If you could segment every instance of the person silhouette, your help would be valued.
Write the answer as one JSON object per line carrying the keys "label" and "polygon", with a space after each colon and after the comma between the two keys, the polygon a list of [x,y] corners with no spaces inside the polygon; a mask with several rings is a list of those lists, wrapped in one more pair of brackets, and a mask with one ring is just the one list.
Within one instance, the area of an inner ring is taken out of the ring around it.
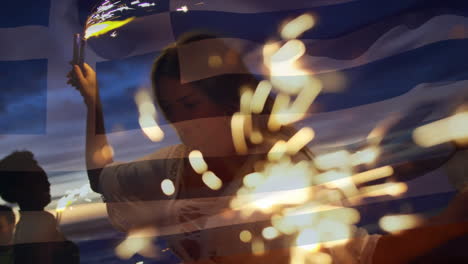
{"label": "person silhouette", "polygon": [[79,263],[79,255],[78,247],[71,242],[66,240],[62,233],[58,229],[58,225],[53,215],[43,209],[51,202],[50,187],[46,172],[39,166],[32,153],[28,151],[15,151],[0,161],[0,195],[5,201],[18,204],[20,211],[20,219],[16,226],[14,238],[14,253],[15,263],[38,263],[42,264],[63,263]]}

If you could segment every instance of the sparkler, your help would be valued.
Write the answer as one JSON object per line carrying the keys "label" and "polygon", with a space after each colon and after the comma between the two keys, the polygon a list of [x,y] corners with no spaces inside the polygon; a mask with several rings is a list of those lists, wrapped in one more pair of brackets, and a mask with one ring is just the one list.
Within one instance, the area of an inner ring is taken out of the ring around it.
{"label": "sparkler", "polygon": [[[83,33],[77,34],[74,35],[73,46],[73,58],[72,63],[75,65],[82,65],[84,61],[86,44],[87,40],[93,37],[97,37],[112,32],[110,36],[114,38],[118,35],[114,30],[134,21],[136,12],[151,12],[156,3],[153,1],[140,2],[139,0],[134,1],[114,0],[106,0],[94,8],[95,11],[88,17]],[[117,20],[120,18],[125,18],[121,20]]]}
{"label": "sparkler", "polygon": [[81,34],[75,34],[73,38],[73,55],[72,64],[82,66],[84,62],[85,50],[86,45],[86,41],[82,36]]}
{"label": "sparkler", "polygon": [[[313,128],[302,128],[288,140],[279,137],[268,152],[267,159],[255,172],[245,175],[243,179],[243,186],[238,190],[237,195],[231,202],[231,208],[241,211],[242,217],[248,217],[255,211],[270,214],[272,226],[263,229],[262,236],[268,240],[284,235],[296,235],[296,245],[291,250],[291,263],[304,263],[308,261],[320,261],[316,263],[331,263],[333,259],[327,254],[318,250],[346,243],[353,235],[354,225],[361,219],[358,210],[342,207],[342,200],[357,201],[362,197],[388,195],[399,195],[407,191],[407,186],[403,183],[389,183],[364,187],[358,187],[365,183],[391,176],[394,170],[390,165],[355,173],[359,165],[371,165],[381,153],[374,142],[369,139],[369,145],[356,152],[341,150],[317,156],[311,161],[293,162],[293,158],[316,136]],[[322,83],[311,75],[309,71],[300,68],[299,60],[305,52],[305,45],[297,37],[312,27],[315,22],[313,17],[306,14],[293,20],[282,28],[281,36],[288,41],[282,46],[278,43],[268,43],[263,47],[264,64],[270,72],[270,80],[261,81],[254,91],[242,94],[240,103],[241,113],[234,114],[231,125],[234,145],[239,153],[248,153],[245,137],[246,116],[263,113],[266,99],[274,89],[277,93],[268,121],[268,128],[271,133],[279,132],[281,127],[295,123],[303,119],[308,110],[322,89]],[[239,236],[244,243],[252,243],[252,254],[263,254],[264,246],[263,241],[257,238],[252,239],[252,234],[244,229]],[[261,136],[261,131],[253,130],[250,136],[252,143],[254,134]],[[246,107],[250,100],[250,108]],[[307,214],[311,209],[314,213]],[[389,220],[383,219],[385,223]]]}

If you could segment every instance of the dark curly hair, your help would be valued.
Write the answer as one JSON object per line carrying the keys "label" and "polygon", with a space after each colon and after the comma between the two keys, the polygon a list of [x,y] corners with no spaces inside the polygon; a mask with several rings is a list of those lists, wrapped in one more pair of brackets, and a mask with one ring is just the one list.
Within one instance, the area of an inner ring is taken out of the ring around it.
{"label": "dark curly hair", "polygon": [[17,191],[20,186],[28,183],[32,176],[46,173],[39,166],[37,162],[34,157],[33,153],[29,151],[15,151],[1,160],[0,163],[0,196],[4,200],[11,203],[18,203],[18,195],[22,195]]}

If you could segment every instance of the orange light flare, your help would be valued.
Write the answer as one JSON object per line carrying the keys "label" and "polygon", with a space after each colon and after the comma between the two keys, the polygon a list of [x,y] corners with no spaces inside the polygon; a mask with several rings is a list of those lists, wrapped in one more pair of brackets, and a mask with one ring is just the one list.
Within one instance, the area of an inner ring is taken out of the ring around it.
{"label": "orange light flare", "polygon": [[302,69],[298,66],[298,62],[292,61],[293,62],[272,63],[270,66],[270,76],[271,82],[276,90],[289,94],[294,95],[298,94],[301,90],[305,86],[310,83],[313,74],[310,71]]}
{"label": "orange light flare", "polygon": [[189,162],[192,167],[196,173],[201,174],[202,174],[208,170],[208,166],[203,157],[203,155],[200,151],[196,150],[194,150],[189,153]]}
{"label": "orange light flare", "polygon": [[281,28],[280,33],[283,39],[294,39],[298,37],[306,31],[310,29],[314,26],[316,21],[315,20],[313,16],[309,14],[304,14],[292,20],[287,23]]}
{"label": "orange light flare", "polygon": [[135,96],[135,101],[137,105],[139,113],[139,123],[141,128],[144,133],[151,141],[156,142],[161,141],[164,137],[164,133],[159,126],[157,122],[157,113],[150,94],[144,89],[140,89]]}
{"label": "orange light flare", "polygon": [[281,93],[277,95],[274,103],[272,109],[268,122],[268,126],[269,130],[274,132],[278,131],[281,127],[281,119],[280,115],[284,114],[287,110],[289,105],[290,99],[291,98],[287,95]]}
{"label": "orange light flare", "polygon": [[[322,185],[328,188],[336,188],[342,190],[347,197],[356,199],[356,197],[359,193],[357,186],[361,184],[369,182],[375,180],[388,177],[394,174],[393,168],[390,166],[384,166],[359,173],[353,174],[348,171],[344,170],[330,170],[325,172],[318,175],[314,178],[316,184]],[[374,192],[377,189],[373,189]]]}
{"label": "orange light flare", "polygon": [[287,141],[286,146],[286,151],[288,155],[294,155],[298,152],[303,148],[306,147],[309,142],[312,141],[315,136],[315,133],[313,129],[308,127],[304,127],[299,130],[296,134]]}
{"label": "orange light flare", "polygon": [[253,98],[254,92],[248,87],[242,87],[241,89],[240,106],[240,113],[244,115],[244,129],[245,137],[250,137],[252,134],[253,128],[251,112],[251,106]]}
{"label": "orange light flare", "polygon": [[311,171],[308,162],[304,161],[294,164],[288,159],[280,159],[279,161],[273,162],[268,164],[263,171],[252,173],[245,176],[243,180],[245,185],[239,189],[238,194],[231,202],[231,207],[235,209],[241,209],[244,216],[248,216],[255,211],[259,211],[265,213],[270,213],[276,210],[277,207],[297,205],[304,203],[311,198]]}
{"label": "orange light flare", "polygon": [[251,102],[250,108],[252,113],[259,114],[263,111],[266,101],[272,89],[272,84],[268,81],[264,80],[260,82],[259,83],[252,97]]}
{"label": "orange light flare", "polygon": [[164,179],[161,183],[161,188],[163,192],[166,196],[170,196],[174,194],[175,192],[175,186],[171,179]]}
{"label": "orange light flare", "polygon": [[413,132],[413,138],[414,142],[420,146],[425,147],[430,147],[441,144],[447,142],[454,141],[457,143],[466,144],[468,140],[468,112],[461,112],[447,118],[442,119],[420,127],[416,128]]}
{"label": "orange light flare", "polygon": [[408,188],[407,184],[403,183],[388,182],[388,183],[379,184],[370,186],[363,187],[359,188],[360,194],[355,197],[350,197],[349,200],[351,204],[359,204],[363,198],[371,197],[386,196],[390,196],[397,197],[407,192]]}
{"label": "orange light flare", "polygon": [[420,226],[424,222],[422,217],[418,215],[412,214],[403,214],[399,215],[389,215],[382,217],[379,221],[379,227],[385,231],[392,233],[397,233],[401,231],[414,228]]}
{"label": "orange light flare", "polygon": [[281,121],[282,124],[285,125],[293,123],[299,121],[304,118],[308,111],[310,107],[313,103],[321,91],[322,90],[322,86],[321,82],[317,79],[308,76],[305,85],[296,97],[291,106],[290,109],[286,110],[284,115],[282,115],[283,119]]}
{"label": "orange light flare", "polygon": [[222,186],[223,184],[220,178],[210,171],[205,171],[202,176],[202,180],[205,184],[208,187],[213,190],[219,190]]}
{"label": "orange light flare", "polygon": [[[305,263],[319,261],[318,263],[331,263],[331,256],[320,251],[324,248],[345,244],[352,236],[355,225],[360,219],[359,212],[354,209],[343,207],[343,200],[359,194],[358,185],[372,180],[390,176],[394,170],[388,166],[359,173],[354,172],[356,166],[373,163],[379,155],[379,149],[373,145],[354,153],[343,150],[318,156],[312,160],[296,161],[298,153],[315,138],[314,129],[306,127],[301,129],[288,139],[281,135],[276,142],[268,142],[269,151],[265,160],[256,163],[254,172],[244,176],[243,185],[231,201],[231,208],[240,212],[240,216],[246,218],[257,212],[271,216],[271,225],[262,230],[261,235],[266,241],[285,235],[296,235],[296,240],[291,250],[291,263]],[[238,152],[248,153],[247,137],[253,143],[263,140],[252,138],[263,136],[260,132],[249,128],[246,116],[262,113],[268,96],[274,89],[276,96],[267,124],[270,135],[280,131],[282,126],[287,126],[303,119],[311,106],[326,84],[314,77],[311,71],[302,68],[300,60],[306,52],[306,45],[296,38],[315,25],[315,19],[308,13],[285,24],[281,31],[282,37],[287,40],[284,44],[279,42],[269,43],[263,46],[263,63],[269,72],[270,80],[260,82],[255,90],[242,89],[239,113],[234,114],[231,123],[234,144]],[[263,240],[245,230],[239,235],[242,242],[251,243],[254,254],[262,254],[265,247]],[[340,76],[332,80],[335,84],[334,92],[340,92],[346,80]],[[390,191],[396,193],[395,188]]]}
{"label": "orange light flare", "polygon": [[351,154],[350,161],[351,165],[353,166],[357,166],[363,164],[371,164],[375,162],[378,157],[380,153],[380,152],[379,148],[371,146]]}
{"label": "orange light flare", "polygon": [[118,257],[122,259],[129,259],[136,254],[138,254],[148,258],[153,258],[153,259],[158,257],[158,249],[153,242],[153,238],[158,235],[157,229],[152,228],[143,228],[130,231],[126,239],[119,244],[115,249],[115,252]]}
{"label": "orange light flare", "polygon": [[237,112],[232,116],[231,121],[231,130],[233,143],[237,153],[242,154],[247,154],[248,150],[248,147],[246,142],[245,133],[245,115],[239,112]]}

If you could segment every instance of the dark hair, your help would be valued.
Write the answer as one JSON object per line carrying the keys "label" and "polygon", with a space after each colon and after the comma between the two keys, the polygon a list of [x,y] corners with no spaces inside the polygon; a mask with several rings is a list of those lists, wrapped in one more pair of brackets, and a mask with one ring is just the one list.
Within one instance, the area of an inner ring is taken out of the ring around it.
{"label": "dark hair", "polygon": [[[212,34],[195,32],[184,35],[175,43],[170,45],[164,49],[160,56],[154,62],[151,74],[153,92],[156,102],[169,122],[174,122],[167,114],[169,109],[165,109],[165,105],[161,103],[160,98],[161,87],[159,82],[161,77],[169,77],[182,83],[179,55],[179,51],[180,47],[187,44],[210,39],[212,44],[224,47],[227,52],[231,54],[231,64],[235,64],[235,68],[242,73],[230,74],[221,74],[195,81],[189,83],[198,89],[213,101],[224,107],[226,115],[232,115],[240,110],[240,92],[243,87],[247,87],[253,90],[256,88],[259,82],[254,75],[250,73],[244,64],[239,54],[233,49],[228,47],[225,42]],[[278,134],[274,135],[269,133],[267,126],[268,118],[273,108],[274,100],[271,95],[267,97],[263,110],[260,114],[253,116],[254,126],[264,132],[266,137],[278,138]],[[281,126],[279,135],[289,138],[297,131],[293,126]],[[306,152],[311,152],[306,148]]]}
{"label": "dark hair", "polygon": [[33,155],[30,151],[16,151],[4,158],[0,162],[0,196],[4,200],[11,203],[16,203],[19,195],[18,191],[18,187],[28,181],[28,177],[37,174],[41,174],[45,173],[39,166]]}
{"label": "dark hair", "polygon": [[4,205],[0,205],[0,217],[6,217],[7,221],[11,224],[14,224],[16,219],[15,216],[15,215],[11,207]]}
{"label": "dark hair", "polygon": [[168,77],[182,82],[179,57],[179,48],[184,45],[196,42],[211,39],[210,43],[216,45],[221,46],[226,48],[230,54],[231,59],[231,63],[235,63],[237,69],[245,73],[236,73],[222,74],[190,82],[190,84],[198,89],[205,95],[213,101],[224,107],[226,114],[231,115],[239,111],[240,91],[241,87],[247,86],[254,90],[258,83],[258,81],[253,74],[249,74],[239,55],[235,50],[229,48],[221,39],[217,39],[215,35],[204,33],[190,33],[183,36],[175,43],[165,48],[161,54],[156,60],[153,65],[151,76],[154,96],[157,103],[164,114],[169,121],[173,121],[166,115],[168,109],[165,109],[163,104],[159,101],[161,88],[159,82],[161,77]]}

